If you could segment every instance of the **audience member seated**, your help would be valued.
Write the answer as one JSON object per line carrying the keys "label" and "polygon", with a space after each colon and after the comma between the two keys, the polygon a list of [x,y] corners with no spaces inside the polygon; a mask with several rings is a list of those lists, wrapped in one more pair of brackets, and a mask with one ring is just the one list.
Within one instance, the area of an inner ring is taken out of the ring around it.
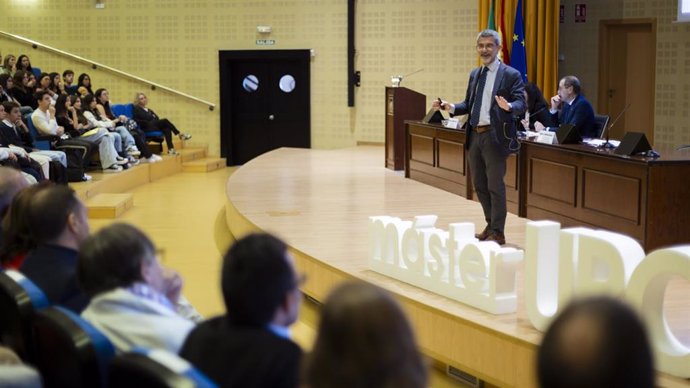
{"label": "audience member seated", "polygon": [[77,280],[77,256],[80,244],[90,234],[86,208],[70,187],[55,185],[38,190],[33,196],[26,215],[30,233],[37,246],[29,252],[20,268],[21,272],[42,290],[52,304],[61,305],[77,313],[81,312],[86,306],[90,298],[80,290]]}
{"label": "audience member seated", "polygon": [[600,388],[621,387],[630,388],[654,388],[655,376],[652,353],[645,328],[635,312],[619,301],[606,297],[594,297],[572,302],[556,318],[545,333],[538,354],[538,378],[541,388]]}
{"label": "audience member seated", "polygon": [[168,150],[168,154],[176,154],[172,140],[172,134],[176,135],[183,140],[189,140],[192,136],[185,133],[181,133],[167,118],[160,119],[155,112],[147,107],[148,103],[147,97],[143,92],[139,92],[135,95],[133,113],[134,119],[142,130],[146,132],[157,131],[163,131]]}
{"label": "audience member seated", "polygon": [[[58,161],[73,174],[71,181],[86,181],[92,178],[83,172],[87,166],[93,144],[89,142],[77,139],[71,139],[70,135],[65,133],[64,127],[58,125],[55,115],[56,109],[52,106],[54,103],[48,91],[36,92],[36,96],[39,101],[39,107],[31,114],[31,122],[39,135],[56,137],[56,140],[52,140],[52,147],[58,150],[45,150],[37,151],[44,155],[50,156],[53,161]],[[66,158],[66,154],[70,154],[70,158]],[[65,157],[64,161],[60,158]]]}
{"label": "audience member seated", "polygon": [[2,238],[3,242],[0,248],[0,261],[5,268],[19,270],[23,263],[28,252],[36,248],[36,243],[30,230],[28,215],[29,207],[35,196],[39,191],[45,188],[44,184],[51,184],[48,182],[43,182],[42,184],[30,186],[17,193],[2,220]]}
{"label": "audience member seated", "polygon": [[30,60],[28,56],[24,54],[23,54],[18,57],[16,65],[17,70],[21,70],[28,73],[32,73],[33,75],[33,69],[31,65]]}
{"label": "audience member seated", "polygon": [[10,54],[8,54],[4,59],[2,65],[0,69],[0,74],[5,74],[11,76],[9,77],[13,76],[16,70],[16,59],[14,55]]}
{"label": "audience member seated", "polygon": [[104,228],[82,243],[79,259],[78,277],[83,289],[93,300],[81,315],[105,334],[120,352],[128,351],[135,347],[143,347],[166,350],[177,353],[195,323],[176,312],[183,281],[175,271],[161,267],[153,243],[145,234],[133,226],[125,224],[114,224]]}
{"label": "audience member seated", "polygon": [[13,87],[13,80],[11,76],[7,74],[0,74],[0,103],[10,101],[17,102],[10,94],[9,89]]}
{"label": "audience member seated", "polygon": [[20,105],[24,114],[32,112],[39,105],[33,95],[33,90],[30,85],[29,80],[29,73],[22,70],[17,70],[13,77],[13,85],[10,90],[10,94]]}
{"label": "audience member seated", "polygon": [[41,378],[36,370],[22,363],[20,359],[11,349],[1,346],[0,347],[0,387],[7,388],[38,388],[42,387]]}
{"label": "audience member seated", "polygon": [[100,163],[104,172],[118,172],[122,171],[121,164],[128,163],[122,158],[118,158],[118,153],[114,145],[114,138],[105,128],[95,128],[83,115],[81,111],[81,98],[75,95],[71,96],[64,95],[60,95],[57,101],[55,114],[57,123],[65,129],[65,133],[69,134],[72,138],[82,140],[98,146]]}
{"label": "audience member seated", "polygon": [[89,75],[85,73],[79,74],[77,86],[78,89],[83,87],[86,91],[88,95],[89,94],[93,95],[94,93],[92,89],[91,80]]}
{"label": "audience member seated", "polygon": [[63,85],[62,79],[59,73],[55,72],[51,72],[49,75],[50,79],[50,84],[49,89],[53,92],[58,96],[62,94],[67,94],[64,88],[64,83]]}
{"label": "audience member seated", "polygon": [[311,388],[370,387],[422,388],[427,387],[427,369],[422,356],[418,349],[413,331],[400,307],[390,295],[381,289],[367,283],[351,282],[337,287],[327,298],[322,309],[318,333],[312,352],[306,358],[304,372],[304,386]]}
{"label": "audience member seated", "polygon": [[64,88],[67,93],[67,94],[72,95],[76,93],[76,89],[77,89],[76,85],[73,85],[74,79],[74,71],[69,69],[63,71],[62,75],[63,83]]}
{"label": "audience member seated", "polygon": [[201,323],[188,337],[180,354],[213,380],[224,387],[298,387],[299,366],[302,351],[289,337],[288,327],[297,320],[301,299],[299,286],[302,279],[296,273],[292,259],[284,243],[269,234],[252,234],[237,241],[230,249],[223,260],[221,285],[226,306],[226,314]]}
{"label": "audience member seated", "polygon": [[44,92],[48,93],[52,100],[52,105],[54,105],[57,98],[59,94],[54,91],[51,87],[52,86],[52,82],[50,74],[46,73],[41,73],[38,79],[38,82],[35,89],[35,94],[38,94],[40,92]]}
{"label": "audience member seated", "polygon": [[581,84],[577,77],[570,75],[561,79],[559,83],[558,94],[551,98],[551,107],[550,111],[552,120],[554,127],[548,126],[536,121],[534,125],[537,131],[546,130],[553,131],[557,130],[560,124],[569,124],[574,126],[577,130],[582,138],[597,138],[599,134],[597,133],[594,118],[594,111],[589,101],[585,99],[581,92]]}
{"label": "audience member seated", "polygon": [[547,127],[553,126],[548,105],[542,93],[536,84],[532,83],[525,83],[525,99],[527,103],[527,110],[525,114],[525,118],[520,121],[525,130],[533,130],[535,129],[534,125],[537,121]]}
{"label": "audience member seated", "polygon": [[97,104],[96,107],[101,117],[106,117],[115,123],[115,125],[127,128],[133,137],[136,145],[127,151],[132,155],[137,156],[141,155],[145,160],[154,162],[162,160],[158,155],[154,157],[146,142],[146,134],[138,128],[138,124],[133,120],[124,115],[115,116],[110,106],[109,91],[101,87],[100,89],[96,90],[95,96]]}
{"label": "audience member seated", "polygon": [[111,132],[115,137],[115,147],[122,157],[129,155],[128,161],[134,164],[139,163],[132,157],[132,153],[136,148],[135,141],[133,137],[125,127],[117,124],[106,117],[101,116],[96,108],[97,102],[94,95],[88,94],[82,98],[82,100],[84,117],[94,126],[100,128],[104,128]]}
{"label": "audience member seated", "polygon": [[66,157],[64,153],[59,151],[44,151],[34,150],[32,146],[32,138],[27,127],[21,119],[20,108],[18,104],[10,102],[6,102],[2,104],[5,112],[5,118],[0,124],[0,143],[7,146],[21,159],[30,158],[38,164],[39,164],[42,171],[42,176],[50,179],[50,162],[54,160],[56,164],[55,168],[60,168],[56,165],[60,165],[64,171],[66,164]]}
{"label": "audience member seated", "polygon": [[[23,149],[16,148],[10,148],[9,145],[2,143],[2,136],[0,136],[0,165],[22,171],[22,174],[29,184],[33,184],[45,179],[40,164],[31,159]],[[9,124],[4,122],[7,118],[5,110],[6,103],[0,104],[0,126]]]}

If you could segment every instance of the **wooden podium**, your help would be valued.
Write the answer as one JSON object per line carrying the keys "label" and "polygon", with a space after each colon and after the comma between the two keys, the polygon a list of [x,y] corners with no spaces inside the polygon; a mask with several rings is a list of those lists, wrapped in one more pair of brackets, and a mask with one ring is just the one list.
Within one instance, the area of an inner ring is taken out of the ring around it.
{"label": "wooden podium", "polygon": [[386,87],[385,138],[385,167],[394,170],[403,170],[405,165],[405,143],[406,139],[405,126],[405,120],[420,120],[425,116],[426,96],[422,94],[403,87]]}

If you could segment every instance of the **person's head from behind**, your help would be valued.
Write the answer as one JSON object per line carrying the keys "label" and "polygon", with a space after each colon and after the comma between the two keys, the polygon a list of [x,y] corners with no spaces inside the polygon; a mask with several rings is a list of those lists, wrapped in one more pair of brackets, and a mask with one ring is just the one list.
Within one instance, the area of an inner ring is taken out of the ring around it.
{"label": "person's head from behind", "polygon": [[222,271],[222,290],[229,320],[236,324],[261,327],[271,324],[287,327],[296,321],[301,301],[301,294],[298,288],[300,281],[295,271],[292,257],[288,252],[286,244],[274,236],[263,234],[251,234],[234,243],[224,257]]}
{"label": "person's head from behind", "polygon": [[339,286],[328,296],[321,311],[321,318],[317,336],[312,353],[306,363],[304,371],[305,383],[312,388],[338,387],[385,387],[422,388],[427,386],[427,370],[423,359],[417,347],[413,331],[398,303],[385,291],[373,285],[361,282],[349,282]]}
{"label": "person's head from behind", "polygon": [[[49,180],[41,183],[25,188],[20,191],[15,195],[10,204],[2,221],[3,244],[0,250],[0,261],[6,263],[14,259],[19,255],[23,255],[35,247],[37,242],[32,234],[29,214],[29,210],[37,193],[38,193],[53,184]],[[25,187],[26,183],[22,185]]]}
{"label": "person's head from behind", "polygon": [[46,186],[32,196],[32,200],[27,212],[27,220],[32,236],[38,244],[52,244],[69,247],[76,250],[81,242],[89,235],[88,211],[85,206],[77,196],[73,189],[62,185]]}
{"label": "person's head from behind", "polygon": [[655,376],[652,353],[645,328],[635,312],[621,302],[608,297],[593,297],[572,302],[552,323],[545,334],[538,352],[538,379],[542,388],[577,388],[581,387],[596,388],[620,387],[633,388],[653,388]]}
{"label": "person's head from behind", "polygon": [[145,283],[155,290],[165,295],[163,270],[158,260],[154,244],[142,231],[131,225],[122,223],[116,223],[102,229],[85,240],[82,244],[79,251],[78,278],[83,289],[90,297],[119,288],[126,288],[136,283]]}
{"label": "person's head from behind", "polygon": [[19,171],[8,167],[0,166],[0,217],[4,217],[12,202],[16,195],[22,190],[28,186],[27,182]]}

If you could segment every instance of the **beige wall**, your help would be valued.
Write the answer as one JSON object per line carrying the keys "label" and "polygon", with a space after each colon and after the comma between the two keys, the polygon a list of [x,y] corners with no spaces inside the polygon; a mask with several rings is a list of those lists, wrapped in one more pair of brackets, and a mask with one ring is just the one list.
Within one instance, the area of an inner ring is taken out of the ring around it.
{"label": "beige wall", "polygon": [[[3,0],[0,29],[88,58],[215,103],[219,100],[218,50],[245,49],[314,49],[316,54],[312,61],[312,143],[315,148],[334,148],[354,145],[358,141],[384,142],[384,86],[390,84],[390,76],[425,68],[423,72],[404,80],[403,85],[434,97],[458,98],[464,91],[469,70],[477,63],[472,47],[476,28],[477,5],[475,0],[394,1],[362,0],[357,1],[356,66],[362,73],[362,86],[356,90],[356,107],[347,107],[347,9],[345,0],[285,0],[279,1],[199,0],[104,0],[107,8],[97,11],[94,0]],[[150,104],[159,113],[169,118],[181,128],[194,134],[194,142],[208,144],[211,153],[219,154],[219,108],[212,113],[202,105],[162,92],[149,90]],[[51,54],[0,37],[1,53],[28,54],[33,64],[45,70],[56,71],[71,67],[77,72],[88,71],[96,87],[107,87],[116,102],[130,101],[135,91],[146,86],[127,81],[103,71],[90,69]],[[268,37],[275,40],[275,46],[259,47],[255,45],[257,25],[271,25],[274,31]]]}
{"label": "beige wall", "polygon": [[[257,1],[227,0],[105,0],[105,10],[94,9],[95,0],[4,0],[0,21],[0,29],[63,49],[215,103],[219,100],[218,50],[245,49],[314,49],[316,54],[312,61],[312,143],[315,148],[334,148],[354,145],[357,141],[380,142],[384,141],[384,86],[390,85],[390,76],[425,69],[405,80],[402,85],[426,94],[428,103],[437,97],[457,100],[464,94],[470,69],[477,64],[474,48],[477,14],[477,0],[357,0],[356,67],[362,74],[362,86],[355,91],[356,107],[347,108],[346,5],[345,0],[293,0]],[[596,107],[599,19],[657,17],[656,110],[655,143],[689,144],[690,70],[690,24],[672,24],[675,14],[675,2],[670,0],[641,1],[625,0],[587,2],[587,23],[573,23],[574,4],[581,0],[563,0],[566,10],[565,23],[561,25],[561,52],[566,59],[558,65],[560,75],[572,73],[581,77],[587,95]],[[162,92],[149,90],[152,107],[178,124],[181,129],[195,133],[194,142],[208,144],[211,153],[219,154],[219,108],[211,113],[202,105]],[[91,73],[95,86],[109,88],[115,101],[130,101],[135,91],[146,87],[99,70],[93,70],[48,53],[0,38],[1,53],[29,54],[34,64],[45,70],[63,70],[67,67]],[[257,47],[256,25],[272,25],[275,46]]]}
{"label": "beige wall", "polygon": [[[654,1],[620,0],[603,1],[561,0],[566,12],[565,23],[560,25],[560,52],[566,59],[559,63],[559,75],[575,74],[581,79],[586,95],[596,109],[598,100],[599,20],[610,20],[644,18],[655,18],[657,25],[655,92],[655,128],[653,141],[655,146],[664,145],[677,146],[683,144],[690,144],[690,75],[690,23],[672,23],[676,19],[677,3],[672,0]],[[574,10],[577,3],[587,3],[587,23],[574,23]]]}

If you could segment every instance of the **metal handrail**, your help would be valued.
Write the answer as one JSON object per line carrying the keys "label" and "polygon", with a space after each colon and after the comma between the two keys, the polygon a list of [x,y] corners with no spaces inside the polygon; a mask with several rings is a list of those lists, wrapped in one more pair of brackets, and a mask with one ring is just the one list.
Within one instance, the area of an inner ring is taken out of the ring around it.
{"label": "metal handrail", "polygon": [[2,31],[0,31],[0,36],[4,36],[30,45],[35,49],[41,48],[46,50],[72,59],[78,61],[89,64],[94,69],[103,69],[121,76],[141,82],[150,86],[151,90],[161,89],[166,91],[186,98],[208,106],[209,110],[213,111],[216,105],[210,102],[162,85],[125,72],[111,67],[79,56],[23,37]]}

